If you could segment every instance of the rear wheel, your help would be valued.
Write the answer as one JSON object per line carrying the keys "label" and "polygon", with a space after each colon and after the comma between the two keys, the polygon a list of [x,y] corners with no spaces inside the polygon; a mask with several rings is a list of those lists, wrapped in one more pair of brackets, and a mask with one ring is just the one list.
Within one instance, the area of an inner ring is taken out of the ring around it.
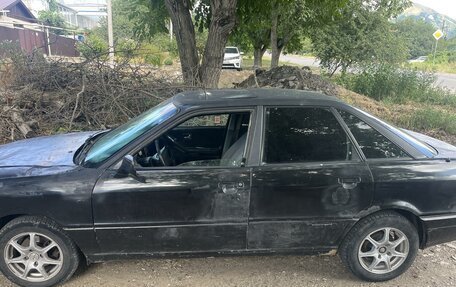
{"label": "rear wheel", "polygon": [[2,256],[0,258],[0,269],[7,278],[13,282],[21,286],[36,287],[43,287],[52,286],[64,282],[72,276],[79,264],[79,254],[75,245],[62,231],[55,223],[47,219],[32,217],[22,217],[14,220],[7,224],[0,232],[0,248]]}
{"label": "rear wheel", "polygon": [[419,246],[419,240],[416,228],[411,222],[396,212],[379,212],[361,220],[348,234],[341,245],[339,251],[342,260],[355,275],[360,278],[369,281],[384,281],[392,279],[402,274],[410,267],[414,260]]}

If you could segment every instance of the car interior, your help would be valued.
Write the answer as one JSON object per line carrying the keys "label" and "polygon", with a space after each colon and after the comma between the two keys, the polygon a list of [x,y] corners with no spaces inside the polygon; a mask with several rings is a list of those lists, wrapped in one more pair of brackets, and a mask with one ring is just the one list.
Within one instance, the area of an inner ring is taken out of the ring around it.
{"label": "car interior", "polygon": [[184,167],[199,166],[241,166],[245,163],[244,154],[250,122],[250,112],[235,112],[237,113],[213,114],[193,117],[166,132],[159,137],[148,144],[134,155],[135,164],[141,167],[147,167],[180,166]]}

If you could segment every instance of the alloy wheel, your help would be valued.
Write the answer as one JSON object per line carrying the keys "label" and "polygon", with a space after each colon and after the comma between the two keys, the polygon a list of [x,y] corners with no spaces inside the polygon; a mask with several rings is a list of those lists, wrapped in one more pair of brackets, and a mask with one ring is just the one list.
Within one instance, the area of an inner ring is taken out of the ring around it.
{"label": "alloy wheel", "polygon": [[358,259],[362,267],[369,272],[376,274],[385,274],[397,269],[405,262],[408,256],[410,245],[407,237],[401,230],[394,228],[382,228],[371,233],[363,239],[359,247],[358,254]]}
{"label": "alloy wheel", "polygon": [[53,240],[47,236],[37,233],[30,232],[28,233],[22,233],[12,238],[7,244],[4,250],[4,259],[8,268],[19,278],[31,282],[43,282],[52,278],[58,274],[63,265],[63,255],[60,246]]}

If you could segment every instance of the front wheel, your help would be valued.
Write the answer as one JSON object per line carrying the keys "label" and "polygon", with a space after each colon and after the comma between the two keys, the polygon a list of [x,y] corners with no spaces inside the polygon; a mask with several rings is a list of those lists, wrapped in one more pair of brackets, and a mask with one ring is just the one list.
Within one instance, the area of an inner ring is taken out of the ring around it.
{"label": "front wheel", "polygon": [[419,239],[416,228],[411,222],[396,212],[379,212],[361,220],[355,226],[348,234],[341,245],[339,251],[340,256],[345,265],[358,277],[364,280],[371,281],[384,281],[392,279],[402,274],[410,267],[414,260],[419,246]]}
{"label": "front wheel", "polygon": [[55,223],[45,218],[27,217],[20,217],[7,224],[0,232],[0,248],[2,255],[0,258],[0,268],[3,274],[11,281],[21,286],[34,287],[47,287],[59,284],[70,278],[77,268],[79,264],[79,253],[74,243],[60,230]]}

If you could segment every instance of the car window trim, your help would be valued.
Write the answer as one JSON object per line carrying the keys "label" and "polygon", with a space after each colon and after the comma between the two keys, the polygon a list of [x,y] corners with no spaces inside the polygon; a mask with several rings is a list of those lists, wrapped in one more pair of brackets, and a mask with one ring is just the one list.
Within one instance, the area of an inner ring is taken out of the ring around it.
{"label": "car window trim", "polygon": [[124,156],[130,154],[134,154],[141,150],[146,145],[145,142],[149,142],[161,136],[169,130],[179,126],[180,124],[193,117],[198,116],[228,113],[246,112],[250,112],[249,125],[249,129],[248,131],[246,145],[244,149],[244,158],[246,159],[245,166],[241,167],[217,166],[199,166],[191,167],[193,166],[179,167],[175,166],[171,167],[137,167],[137,171],[152,170],[194,170],[210,168],[235,168],[245,168],[249,167],[249,155],[252,138],[252,129],[254,129],[255,121],[256,106],[252,106],[248,107],[240,107],[218,108],[210,108],[196,109],[185,112],[170,122],[159,130],[142,139],[138,139],[133,148],[128,148],[128,152],[125,153],[112,164],[110,165],[108,169],[115,169]]}
{"label": "car window trim", "polygon": [[351,143],[355,148],[356,151],[359,147],[354,144],[353,140],[352,140],[342,124],[340,122],[333,110],[331,110],[335,107],[329,105],[311,104],[297,106],[295,105],[267,105],[261,106],[262,111],[263,115],[261,127],[261,139],[259,163],[260,166],[283,165],[298,164],[329,163],[343,162],[348,163],[354,163],[358,162],[360,163],[364,162],[363,158],[357,150],[357,152],[359,159],[340,161],[341,160],[329,161],[301,161],[297,162],[277,163],[266,163],[264,160],[265,142],[266,124],[267,108],[275,107],[276,108],[318,108],[327,110],[332,113],[336,120],[339,124],[344,132],[351,142]]}
{"label": "car window trim", "polygon": [[331,110],[334,115],[339,123],[341,125],[345,132],[348,136],[358,155],[362,162],[366,162],[366,158],[361,148],[356,139],[352,133],[348,126],[345,122],[340,114],[338,113],[336,108],[332,107],[331,106]]}

